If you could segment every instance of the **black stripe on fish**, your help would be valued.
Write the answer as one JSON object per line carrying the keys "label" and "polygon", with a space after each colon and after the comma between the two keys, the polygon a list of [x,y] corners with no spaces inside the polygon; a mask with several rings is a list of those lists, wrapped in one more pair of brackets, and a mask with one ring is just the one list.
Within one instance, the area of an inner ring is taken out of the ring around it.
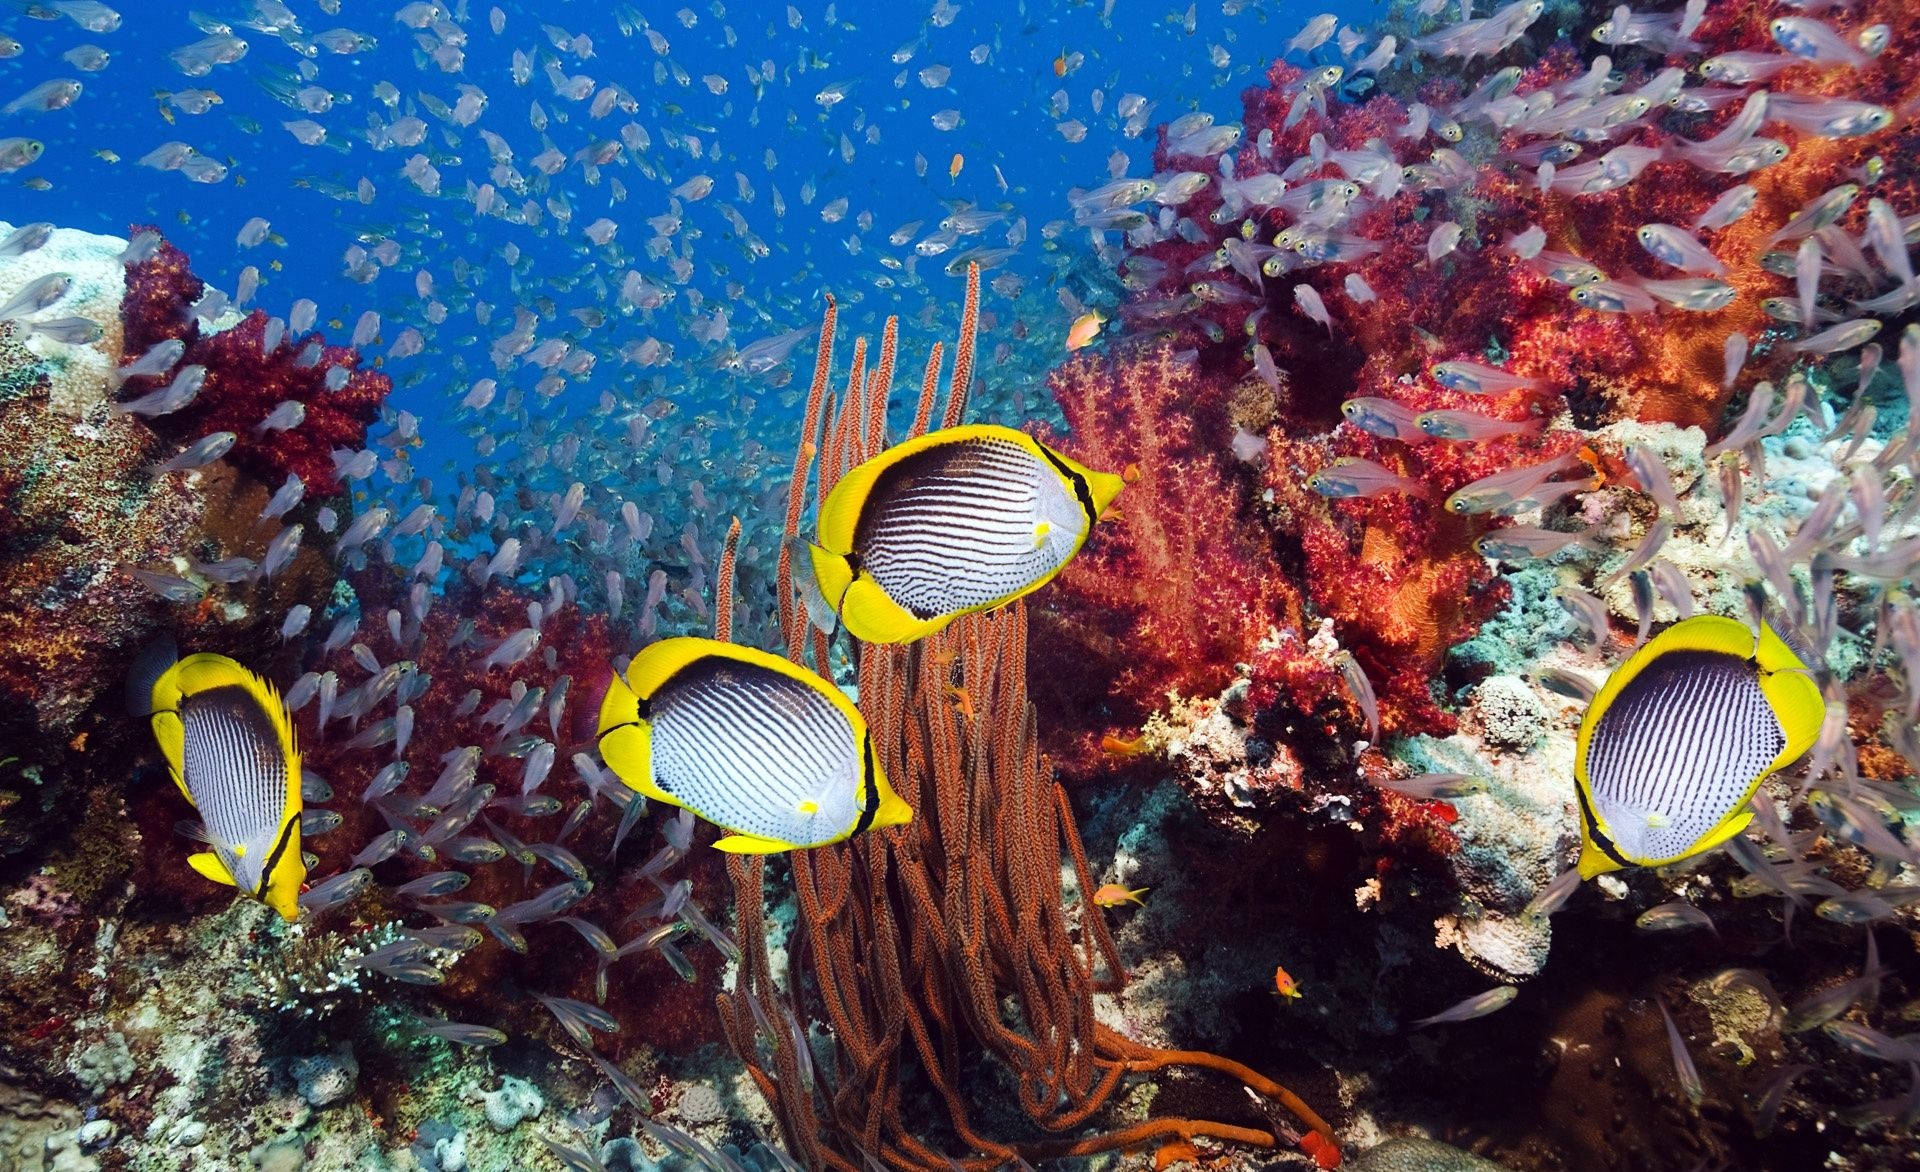
{"label": "black stripe on fish", "polygon": [[871,827],[881,802],[877,780],[871,734],[870,729],[863,738],[862,758],[863,796],[860,816],[853,830],[854,834],[863,833]]}
{"label": "black stripe on fish", "polygon": [[1623,868],[1633,866],[1631,862],[1621,854],[1600,828],[1591,807],[1584,787],[1575,787],[1582,818],[1587,831],[1588,838],[1603,854]]}
{"label": "black stripe on fish", "polygon": [[1053,553],[1036,539],[1035,521],[1049,520],[1049,498],[1065,503],[1065,495],[1028,448],[1003,440],[969,440],[918,452],[883,471],[870,491],[853,543],[869,576],[897,605],[922,620],[987,604],[1023,590],[1057,569]]}
{"label": "black stripe on fish", "polygon": [[596,734],[596,744],[604,740],[604,737],[620,729],[631,727],[638,727],[651,719],[651,702],[646,698],[636,696],[637,714],[635,719],[618,723],[601,730]]}
{"label": "black stripe on fish", "polygon": [[1084,478],[1044,444],[1036,442],[1036,446],[1043,455],[1072,487],[1075,495],[1086,515],[1089,533],[1099,518],[1090,487]]}
{"label": "black stripe on fish", "polygon": [[257,890],[253,894],[257,897],[264,896],[268,882],[277,863],[287,848],[295,839],[301,823],[301,814],[297,813],[289,818],[263,866]]}

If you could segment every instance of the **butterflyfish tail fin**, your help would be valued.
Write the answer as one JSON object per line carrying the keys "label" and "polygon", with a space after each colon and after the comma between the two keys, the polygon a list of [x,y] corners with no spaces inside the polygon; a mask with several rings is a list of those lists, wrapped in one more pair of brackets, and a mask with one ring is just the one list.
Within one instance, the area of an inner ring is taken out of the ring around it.
{"label": "butterflyfish tail fin", "polygon": [[810,623],[818,630],[831,636],[836,635],[840,624],[840,606],[855,576],[847,560],[799,537],[789,539],[790,560],[795,569],[794,581]]}
{"label": "butterflyfish tail fin", "polygon": [[1819,684],[1796,649],[1768,624],[1762,628],[1755,656],[1761,670],[1759,685],[1782,729],[1787,743],[1768,771],[1780,769],[1796,760],[1814,745],[1826,718],[1826,702]]}
{"label": "butterflyfish tail fin", "polygon": [[237,882],[215,853],[210,851],[194,853],[188,856],[187,862],[192,869],[211,881],[232,887],[238,887]]}
{"label": "butterflyfish tail fin", "polygon": [[129,715],[140,717],[148,716],[156,710],[153,694],[155,684],[178,660],[177,646],[171,634],[162,634],[143,647],[136,656],[126,681],[125,700]]}

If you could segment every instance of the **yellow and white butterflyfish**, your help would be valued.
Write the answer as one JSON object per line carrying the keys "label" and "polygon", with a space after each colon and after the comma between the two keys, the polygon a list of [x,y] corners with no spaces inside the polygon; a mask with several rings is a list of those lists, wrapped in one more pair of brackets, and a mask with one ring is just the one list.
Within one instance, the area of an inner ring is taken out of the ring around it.
{"label": "yellow and white butterflyfish", "polygon": [[1743,622],[1703,614],[1677,623],[1644,645],[1616,670],[1590,703],[1577,735],[1575,766],[1583,843],[1577,867],[1582,879],[1630,866],[1659,866],[1714,849],[1744,830],[1754,813],[1747,806],[1762,780],[1801,757],[1814,743],[1825,715],[1822,696],[1806,665],[1770,626],[1762,625],[1758,638]]}
{"label": "yellow and white butterflyfish", "polygon": [[797,552],[809,615],[825,631],[842,622],[855,637],[871,643],[910,643],[936,632],[961,615],[994,609],[1044,586],[1079,550],[1124,483],[1119,475],[1091,470],[1020,431],[996,425],[969,425],[932,432],[896,445],[852,469],[838,481],[821,506],[817,542]]}
{"label": "yellow and white butterflyfish", "polygon": [[704,638],[680,637],[654,642],[634,656],[623,679],[615,675],[602,704],[598,738],[602,758],[626,785],[647,797],[687,809],[730,832],[714,844],[729,853],[765,854],[838,842],[869,829],[908,823],[913,810],[890,788],[863,717],[843,692],[814,672],[767,652]]}
{"label": "yellow and white butterflyfish", "polygon": [[191,855],[187,862],[200,874],[260,900],[290,922],[298,918],[298,899],[307,869],[300,845],[301,764],[290,717],[274,686],[230,658],[205,652],[182,658],[160,674],[151,687],[150,723],[175,782],[200,815],[212,850]]}

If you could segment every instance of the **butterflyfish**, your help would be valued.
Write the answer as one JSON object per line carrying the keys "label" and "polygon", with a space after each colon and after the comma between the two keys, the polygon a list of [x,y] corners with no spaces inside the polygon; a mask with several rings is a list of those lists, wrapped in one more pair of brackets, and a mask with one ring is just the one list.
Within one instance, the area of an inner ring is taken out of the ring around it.
{"label": "butterflyfish", "polygon": [[970,425],[935,431],[897,445],[855,467],[836,484],[821,507],[817,542],[800,551],[804,596],[815,624],[830,632],[842,622],[855,637],[873,643],[911,643],[937,631],[962,615],[994,609],[1042,587],[1077,553],[1124,484],[1120,476],[1088,469],[1021,431],[994,425]]}
{"label": "butterflyfish", "polygon": [[1583,879],[1630,866],[1659,866],[1711,850],[1742,832],[1754,815],[1747,805],[1763,779],[1797,759],[1813,745],[1825,718],[1822,696],[1806,665],[1771,626],[1763,624],[1757,637],[1743,622],[1702,614],[1675,624],[1645,644],[1614,672],[1589,705],[1577,735],[1575,765],[1583,844],[1577,867]]}
{"label": "butterflyfish", "polygon": [[187,861],[196,872],[263,902],[291,923],[299,914],[298,900],[307,869],[300,842],[302,803],[301,763],[290,716],[275,686],[228,657],[203,652],[181,659],[162,670],[151,686],[149,720],[173,779],[201,817],[210,850],[190,855]]}
{"label": "butterflyfish", "polygon": [[684,808],[728,831],[714,846],[730,853],[765,854],[838,842],[872,828],[906,824],[913,810],[890,788],[859,710],[837,687],[811,671],[767,652],[703,638],[679,637],[654,642],[634,656],[623,679],[616,675],[602,704],[598,734],[601,757],[625,784],[648,798]]}

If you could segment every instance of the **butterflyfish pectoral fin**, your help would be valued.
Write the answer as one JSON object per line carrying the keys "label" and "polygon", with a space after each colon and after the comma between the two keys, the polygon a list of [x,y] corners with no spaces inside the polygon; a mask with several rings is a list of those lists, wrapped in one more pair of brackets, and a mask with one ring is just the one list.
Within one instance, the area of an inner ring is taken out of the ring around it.
{"label": "butterflyfish pectoral fin", "polygon": [[794,844],[742,834],[728,834],[718,839],[714,844],[714,848],[730,854],[753,855],[764,855],[781,853],[798,848]]}
{"label": "butterflyfish pectoral fin", "polygon": [[214,852],[198,852],[188,856],[187,862],[192,869],[207,879],[224,885],[238,887],[236,881]]}

